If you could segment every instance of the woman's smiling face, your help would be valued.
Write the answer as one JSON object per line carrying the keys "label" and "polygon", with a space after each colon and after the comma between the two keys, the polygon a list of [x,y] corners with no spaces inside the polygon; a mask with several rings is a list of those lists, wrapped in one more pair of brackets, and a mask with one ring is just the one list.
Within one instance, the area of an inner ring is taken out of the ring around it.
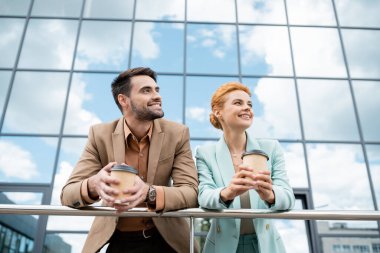
{"label": "woman's smiling face", "polygon": [[216,113],[220,115],[220,119],[223,129],[230,128],[234,129],[236,128],[244,130],[250,127],[253,121],[253,117],[254,115],[252,107],[252,102],[250,96],[245,92],[241,90],[236,90],[229,93],[225,95],[225,101],[221,110]]}

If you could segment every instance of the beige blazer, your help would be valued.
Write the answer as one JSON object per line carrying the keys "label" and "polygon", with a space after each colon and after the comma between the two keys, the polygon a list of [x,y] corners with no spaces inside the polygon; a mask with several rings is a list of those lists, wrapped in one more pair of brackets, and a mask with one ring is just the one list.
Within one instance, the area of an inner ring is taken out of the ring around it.
{"label": "beige blazer", "polygon": [[[154,123],[149,152],[147,180],[149,184],[164,186],[165,202],[164,212],[179,209],[197,207],[198,182],[196,170],[189,143],[189,131],[186,126],[163,119],[155,119]],[[121,163],[125,162],[125,146],[123,118],[110,123],[94,125],[90,129],[86,146],[80,158],[61,193],[61,201],[63,205],[78,208],[90,205],[82,200],[80,190],[83,180],[95,174],[107,164],[114,161]],[[167,243],[178,252],[190,252],[189,226],[184,218],[153,218],[153,222]],[[115,229],[119,218],[100,216],[95,218],[86,240],[82,252],[87,253],[97,252],[108,242]]]}

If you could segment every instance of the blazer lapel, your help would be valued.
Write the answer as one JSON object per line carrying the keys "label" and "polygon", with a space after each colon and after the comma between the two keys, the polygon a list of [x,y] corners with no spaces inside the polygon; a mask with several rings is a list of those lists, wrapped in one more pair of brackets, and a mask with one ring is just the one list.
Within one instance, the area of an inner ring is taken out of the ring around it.
{"label": "blazer lapel", "polygon": [[153,123],[153,127],[152,136],[149,149],[148,169],[147,174],[147,181],[150,185],[154,183],[154,179],[157,169],[157,167],[162,147],[165,134],[161,129],[160,125],[158,120],[154,120]]}
{"label": "blazer lapel", "polygon": [[224,136],[222,136],[216,145],[216,159],[218,166],[218,168],[222,178],[224,186],[227,186],[230,182],[233,177],[235,172],[229,150],[227,144],[225,143]]}
{"label": "blazer lapel", "polygon": [[114,155],[114,159],[118,164],[125,163],[125,147],[124,128],[124,118],[122,117],[119,121],[116,127],[114,132],[112,134],[112,142]]}
{"label": "blazer lapel", "polygon": [[261,150],[261,149],[260,145],[256,139],[252,138],[248,132],[246,132],[247,139],[246,150],[247,151],[257,149],[257,150]]}

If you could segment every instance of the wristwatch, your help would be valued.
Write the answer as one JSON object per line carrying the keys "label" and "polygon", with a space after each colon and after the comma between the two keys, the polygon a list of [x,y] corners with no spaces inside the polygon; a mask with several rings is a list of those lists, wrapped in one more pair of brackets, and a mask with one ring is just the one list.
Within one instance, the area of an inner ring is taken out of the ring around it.
{"label": "wristwatch", "polygon": [[154,209],[155,209],[156,205],[156,189],[151,185],[149,185],[149,189],[147,193],[146,200],[145,200],[149,208]]}

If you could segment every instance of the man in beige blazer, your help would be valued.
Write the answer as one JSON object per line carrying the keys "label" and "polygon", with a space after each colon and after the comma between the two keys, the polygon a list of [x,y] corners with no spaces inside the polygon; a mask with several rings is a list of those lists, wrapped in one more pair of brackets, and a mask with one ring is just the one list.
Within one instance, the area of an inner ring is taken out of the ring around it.
{"label": "man in beige blazer", "polygon": [[[87,144],[80,159],[62,190],[61,201],[63,205],[78,208],[89,205],[102,199],[102,205],[114,207],[120,212],[126,211],[134,207],[148,206],[148,208],[157,212],[162,212],[186,208],[197,207],[198,180],[189,142],[189,131],[186,126],[162,119],[163,115],[161,104],[161,98],[156,81],[156,73],[148,68],[133,68],[122,73],[112,82],[112,92],[116,103],[123,114],[122,118],[110,123],[94,125],[90,128]],[[190,248],[189,226],[184,218],[129,218],[103,217],[99,216],[95,218],[82,251],[86,253],[98,252],[105,244],[109,243],[107,253],[135,252],[189,252]],[[133,187],[127,187],[124,192],[132,195],[124,199],[122,205],[115,203],[115,197],[119,192],[115,189],[110,187],[110,183],[117,184],[121,182],[109,174],[113,165],[124,163],[132,166],[139,171]]]}

